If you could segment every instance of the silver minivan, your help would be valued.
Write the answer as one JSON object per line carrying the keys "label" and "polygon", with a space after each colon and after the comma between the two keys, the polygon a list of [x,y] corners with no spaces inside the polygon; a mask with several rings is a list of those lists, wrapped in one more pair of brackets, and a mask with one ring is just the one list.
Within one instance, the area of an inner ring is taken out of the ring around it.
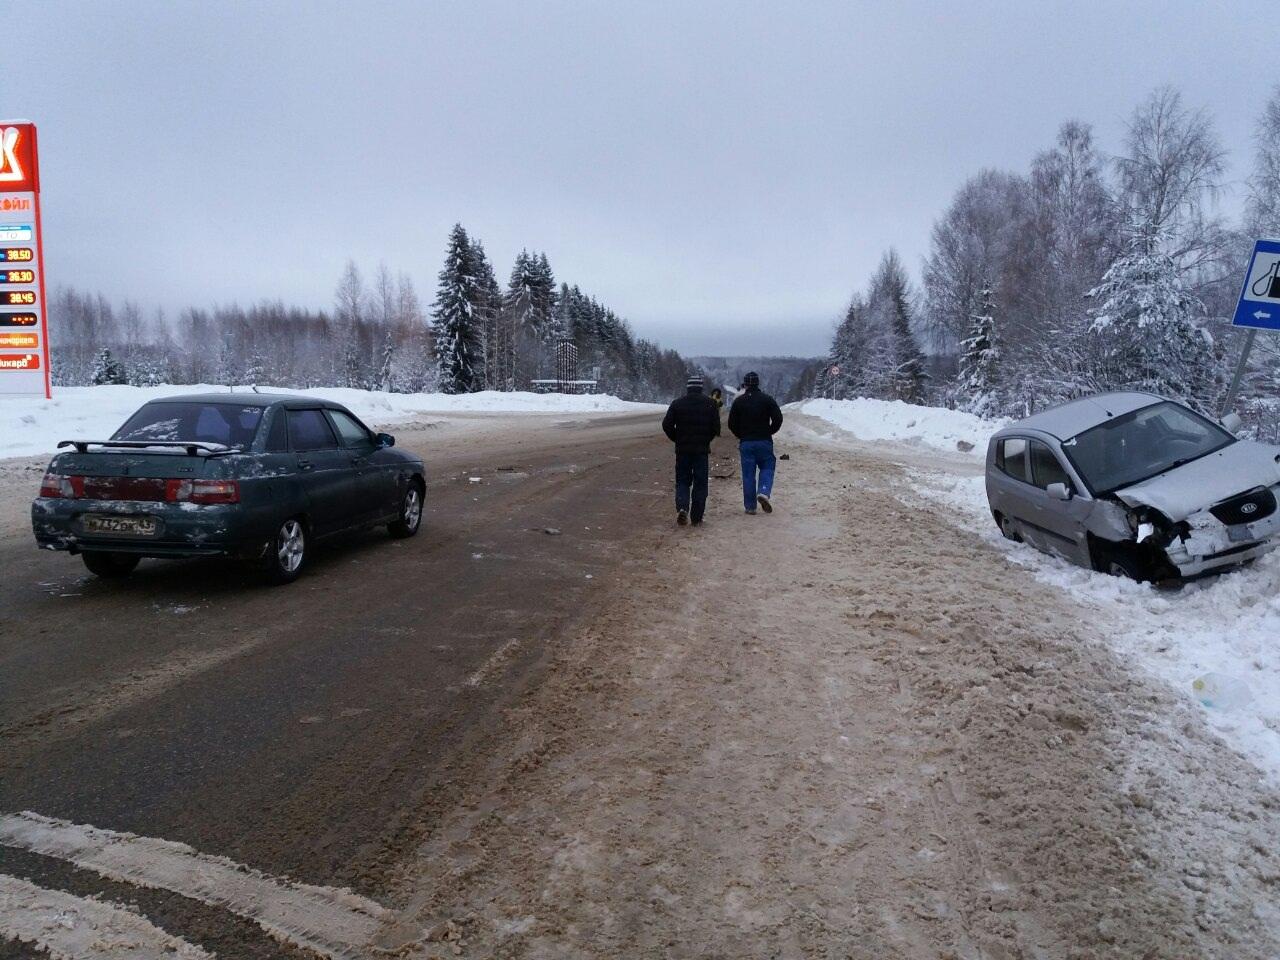
{"label": "silver minivan", "polygon": [[1274,547],[1280,534],[1280,447],[1234,437],[1240,419],[1232,415],[1219,424],[1176,402],[1149,393],[1107,393],[1062,404],[1005,427],[992,436],[987,452],[986,487],[991,511],[1004,536],[1093,569],[1146,582],[1189,578],[1250,561]]}

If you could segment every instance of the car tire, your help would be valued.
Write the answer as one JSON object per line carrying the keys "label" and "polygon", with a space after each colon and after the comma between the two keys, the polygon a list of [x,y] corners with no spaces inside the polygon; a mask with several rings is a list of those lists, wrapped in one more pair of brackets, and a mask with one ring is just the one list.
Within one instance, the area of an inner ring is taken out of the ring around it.
{"label": "car tire", "polygon": [[302,518],[294,517],[284,521],[270,543],[263,561],[263,571],[266,581],[277,586],[293,582],[300,574],[307,559],[307,550],[309,546],[309,534]]}
{"label": "car tire", "polygon": [[125,553],[105,551],[87,551],[82,554],[82,560],[89,571],[100,578],[115,579],[126,577],[138,566],[141,558],[137,555]]}
{"label": "car tire", "polygon": [[1112,576],[1126,578],[1138,582],[1143,582],[1147,580],[1138,562],[1133,558],[1118,552],[1112,552],[1103,557],[1103,571]]}
{"label": "car tire", "polygon": [[401,539],[414,536],[420,530],[424,501],[423,488],[421,484],[415,480],[410,482],[401,500],[399,517],[388,525],[388,531],[393,538]]}
{"label": "car tire", "polygon": [[1019,543],[1023,542],[1023,539],[1012,519],[1003,515],[997,515],[997,521],[1002,535],[1008,540]]}

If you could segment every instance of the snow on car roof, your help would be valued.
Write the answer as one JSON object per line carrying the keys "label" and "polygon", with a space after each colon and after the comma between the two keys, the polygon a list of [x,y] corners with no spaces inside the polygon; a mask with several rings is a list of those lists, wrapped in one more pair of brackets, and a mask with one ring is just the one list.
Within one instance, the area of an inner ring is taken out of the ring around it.
{"label": "snow on car roof", "polygon": [[1107,420],[1162,401],[1164,398],[1151,394],[1135,392],[1112,392],[1075,400],[1049,408],[1017,422],[1004,429],[1001,433],[1026,429],[1039,430],[1063,441]]}

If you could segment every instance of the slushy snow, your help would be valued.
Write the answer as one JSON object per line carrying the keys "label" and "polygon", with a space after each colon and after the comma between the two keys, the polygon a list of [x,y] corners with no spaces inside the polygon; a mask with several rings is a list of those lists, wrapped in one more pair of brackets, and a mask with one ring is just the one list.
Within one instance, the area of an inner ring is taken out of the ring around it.
{"label": "slushy snow", "polygon": [[[1181,695],[1199,702],[1194,682],[1209,673],[1243,681],[1252,696],[1249,702],[1227,708],[1200,706],[1211,727],[1280,786],[1280,551],[1266,555],[1249,567],[1184,585],[1180,590],[1169,591],[1083,569],[1024,545],[1003,539],[990,515],[980,463],[990,435],[1004,424],[955,411],[874,400],[834,401],[805,402],[799,409],[835,425],[857,440],[934,447],[954,455],[938,458],[936,470],[911,469],[912,491],[906,498],[926,497],[944,507],[955,522],[1040,580],[1063,591],[1080,604],[1082,627],[1115,650],[1122,660],[1165,681]],[[955,457],[956,439],[975,444],[969,456]]]}
{"label": "slushy snow", "polygon": [[[248,387],[229,391],[227,387],[203,385],[143,387],[105,385],[99,386],[54,388],[54,399],[0,396],[0,458],[53,453],[59,441],[71,439],[106,440],[141,404],[154,399],[201,392],[224,393],[232,402],[237,394],[249,393]],[[571,395],[489,391],[462,395],[389,393],[345,388],[320,388],[300,390],[261,388],[263,393],[287,393],[320,397],[341,403],[371,426],[384,426],[425,414],[494,413],[590,414],[630,412],[662,409],[654,405],[628,402],[606,395]]]}

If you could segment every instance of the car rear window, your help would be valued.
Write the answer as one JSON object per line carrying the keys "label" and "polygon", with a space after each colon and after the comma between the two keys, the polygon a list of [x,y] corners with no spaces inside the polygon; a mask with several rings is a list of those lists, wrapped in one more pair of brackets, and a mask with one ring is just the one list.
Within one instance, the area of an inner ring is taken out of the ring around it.
{"label": "car rear window", "polygon": [[1027,477],[1027,441],[1022,438],[1009,438],[1001,441],[997,451],[997,466],[1000,470],[1017,479],[1025,481]]}
{"label": "car rear window", "polygon": [[262,416],[262,407],[233,404],[181,402],[156,402],[143,405],[110,439],[126,441],[150,441],[215,443],[234,448],[244,448],[252,444]]}
{"label": "car rear window", "polygon": [[289,448],[286,413],[283,409],[278,409],[273,413],[266,440],[265,449],[269,452],[287,452]]}
{"label": "car rear window", "polygon": [[321,410],[317,409],[288,410],[288,423],[293,449],[299,451],[306,451],[338,447],[337,439],[328,421]]}

